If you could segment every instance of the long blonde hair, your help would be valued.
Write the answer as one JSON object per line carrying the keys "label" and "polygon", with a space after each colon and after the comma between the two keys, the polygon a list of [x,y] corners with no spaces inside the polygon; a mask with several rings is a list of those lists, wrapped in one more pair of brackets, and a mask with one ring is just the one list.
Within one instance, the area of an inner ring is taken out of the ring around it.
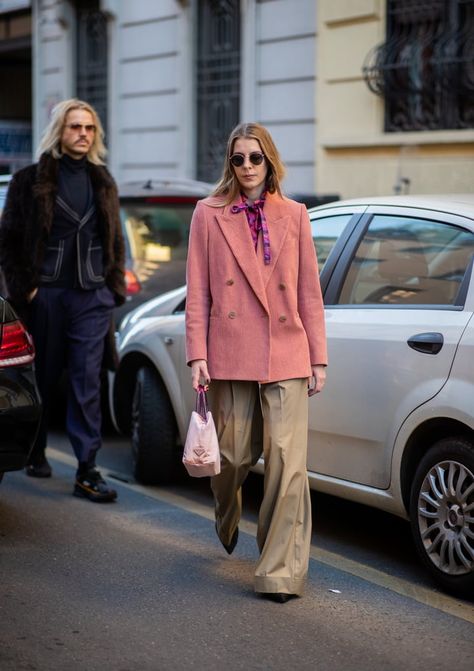
{"label": "long blonde hair", "polygon": [[60,159],[62,155],[61,150],[61,137],[68,113],[74,110],[79,109],[89,112],[93,118],[93,122],[96,127],[93,142],[87,156],[88,160],[92,163],[98,165],[104,165],[104,161],[107,151],[103,141],[104,135],[104,131],[98,115],[94,108],[87,102],[74,98],[58,102],[52,110],[50,121],[43,134],[37,152],[38,159],[43,153],[49,153],[56,159]]}
{"label": "long blonde hair", "polygon": [[231,203],[238,195],[241,188],[229,159],[233,152],[235,141],[240,138],[253,139],[258,142],[265,157],[267,167],[266,190],[271,193],[277,192],[282,197],[281,182],[285,174],[285,168],[275,144],[268,130],[263,126],[255,122],[242,123],[235,127],[231,133],[228,140],[222,175],[211,196],[223,196],[225,204]]}

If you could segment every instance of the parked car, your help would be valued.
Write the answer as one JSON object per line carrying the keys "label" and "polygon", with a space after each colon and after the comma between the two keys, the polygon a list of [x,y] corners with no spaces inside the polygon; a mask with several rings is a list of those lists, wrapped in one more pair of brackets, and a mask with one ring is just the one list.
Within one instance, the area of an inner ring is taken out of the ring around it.
{"label": "parked car", "polygon": [[31,337],[7,300],[0,296],[0,482],[5,472],[19,470],[25,467],[38,429],[41,412],[41,402],[36,383],[33,364],[35,352]]}
{"label": "parked car", "polygon": [[[403,196],[341,201],[309,210],[319,259],[321,283],[325,299],[329,352],[328,380],[324,392],[310,399],[308,470],[311,488],[375,507],[411,520],[416,548],[426,567],[441,585],[464,596],[474,593],[474,291],[473,264],[474,240],[474,196]],[[178,288],[141,306],[126,316],[118,335],[120,365],[111,385],[111,408],[117,428],[130,434],[137,478],[146,483],[164,483],[171,477],[177,454],[183,445],[194,398],[185,358],[184,327],[185,287]]]}

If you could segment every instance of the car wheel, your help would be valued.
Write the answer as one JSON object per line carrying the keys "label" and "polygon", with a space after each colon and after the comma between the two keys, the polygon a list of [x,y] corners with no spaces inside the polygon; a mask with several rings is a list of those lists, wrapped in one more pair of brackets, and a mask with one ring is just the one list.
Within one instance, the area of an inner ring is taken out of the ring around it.
{"label": "car wheel", "polygon": [[412,530],[417,550],[423,562],[438,583],[451,592],[463,597],[474,595],[474,444],[461,438],[448,438],[439,441],[424,456],[417,469],[412,488],[410,504],[410,513]]}
{"label": "car wheel", "polygon": [[142,367],[137,371],[132,407],[131,429],[132,439],[132,448],[134,463],[134,475],[140,481],[146,484],[156,484],[169,482],[172,478],[176,457],[176,426],[173,410],[166,390],[153,369],[149,367]]}

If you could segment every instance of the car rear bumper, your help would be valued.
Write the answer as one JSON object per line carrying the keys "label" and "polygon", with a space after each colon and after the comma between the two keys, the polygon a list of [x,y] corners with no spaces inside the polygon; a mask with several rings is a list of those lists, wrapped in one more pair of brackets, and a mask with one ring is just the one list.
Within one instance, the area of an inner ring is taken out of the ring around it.
{"label": "car rear bumper", "polygon": [[27,367],[19,369],[3,369],[1,378],[0,393],[0,472],[22,469],[26,464],[36,436],[41,416],[41,401],[35,380],[32,368]]}

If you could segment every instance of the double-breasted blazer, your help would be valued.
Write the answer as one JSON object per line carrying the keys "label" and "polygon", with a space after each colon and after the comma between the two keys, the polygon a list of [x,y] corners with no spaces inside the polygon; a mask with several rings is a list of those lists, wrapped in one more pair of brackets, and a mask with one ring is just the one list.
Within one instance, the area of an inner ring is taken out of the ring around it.
{"label": "double-breasted blazer", "polygon": [[233,214],[231,209],[239,200],[226,206],[216,197],[206,198],[197,204],[191,223],[187,267],[186,332],[186,355],[188,364],[195,359],[206,359],[211,379],[231,379],[267,382],[311,376],[311,365],[327,364],[324,311],[318,272],[317,260],[307,211],[304,205],[275,194],[267,194],[264,209],[269,231],[271,262],[265,266],[260,245],[256,254],[245,210]]}

